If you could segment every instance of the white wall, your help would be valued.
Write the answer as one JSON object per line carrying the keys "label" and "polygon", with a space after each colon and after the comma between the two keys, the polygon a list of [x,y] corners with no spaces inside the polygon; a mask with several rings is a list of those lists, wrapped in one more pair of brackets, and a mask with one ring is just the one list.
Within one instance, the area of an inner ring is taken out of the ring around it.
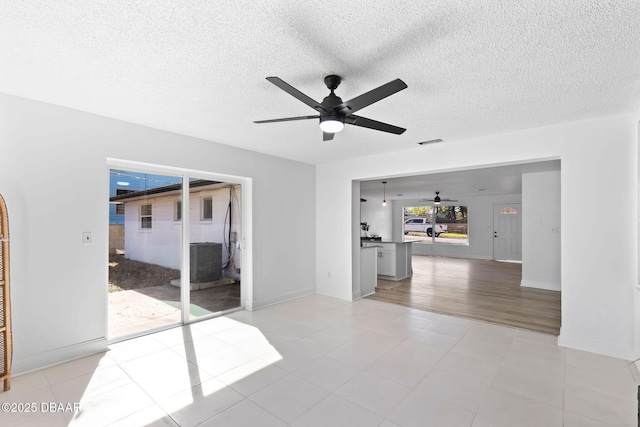
{"label": "white wall", "polygon": [[[351,181],[355,180],[457,170],[560,158],[562,162],[561,229],[562,326],[559,344],[633,360],[637,354],[634,327],[634,288],[637,277],[637,179],[638,175],[637,116],[630,114],[569,123],[468,140],[454,141],[418,147],[414,149],[321,165],[317,167],[316,182],[323,184],[317,187],[316,205],[317,219],[316,284],[319,293],[350,299],[352,268],[359,269],[358,259],[351,255],[360,248],[351,231],[353,209],[351,204],[353,196]],[[628,225],[627,232],[603,234],[595,245],[591,235],[583,230],[592,228],[593,218],[583,215],[584,208],[593,204],[594,196],[605,194],[618,203],[619,223]]]}
{"label": "white wall", "polygon": [[[253,273],[252,301],[243,301],[257,307],[314,292],[315,240],[308,227],[315,222],[315,168],[310,165],[286,160],[214,143],[7,95],[0,95],[0,192],[7,202],[11,235],[11,283],[14,347],[14,373],[24,372],[104,348],[106,344],[106,301],[108,229],[108,178],[107,157],[251,178],[252,229],[245,234],[248,251],[243,256],[250,254]],[[93,232],[93,245],[82,245],[82,234],[85,230]],[[287,215],[286,212],[305,212],[305,215]]]}
{"label": "white wall", "polygon": [[[143,200],[128,201],[124,205],[125,212],[124,231],[124,243],[125,257],[133,260],[162,266],[179,270],[181,261],[181,223],[174,221],[174,203],[180,199],[180,195],[150,198]],[[139,217],[141,206],[151,204],[152,214],[152,229],[141,229]]]}
{"label": "white wall", "polygon": [[[636,307],[635,316],[635,332],[636,354],[640,353],[640,270],[636,272],[638,273],[634,296],[634,306]],[[639,269],[640,269],[640,150],[635,155],[639,165],[636,177],[637,181],[636,192],[637,197],[636,202],[637,202],[636,219],[636,233],[638,233],[638,237],[636,240],[637,248],[636,255],[639,257],[636,261]],[[639,147],[640,143],[640,119],[640,108],[636,113],[636,147]],[[636,360],[636,366],[640,372],[640,360]]]}
{"label": "white wall", "polygon": [[[370,228],[367,234],[370,236],[374,233],[383,238],[381,240],[392,241],[392,218],[393,204],[389,201],[387,202],[387,206],[383,208],[382,203],[383,199],[368,197],[366,202],[361,202],[361,207],[360,220],[368,223]],[[363,236],[365,231],[360,231]]]}
{"label": "white wall", "polygon": [[[522,219],[522,252],[523,258],[521,286],[560,291],[561,289],[561,239],[560,228],[561,214],[560,171],[555,171],[545,172],[522,174],[522,204],[524,213]],[[600,238],[593,227],[589,230],[585,230],[585,234],[590,234],[595,241]],[[587,207],[583,213],[589,215],[591,207]]]}

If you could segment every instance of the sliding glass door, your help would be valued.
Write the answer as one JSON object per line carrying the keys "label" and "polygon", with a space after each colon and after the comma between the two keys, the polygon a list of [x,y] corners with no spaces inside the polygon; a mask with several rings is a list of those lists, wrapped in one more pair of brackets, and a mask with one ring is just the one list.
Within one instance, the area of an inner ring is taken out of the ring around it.
{"label": "sliding glass door", "polygon": [[108,335],[110,339],[134,335],[146,331],[180,323],[181,317],[180,281],[181,247],[181,230],[174,215],[173,204],[182,197],[182,177],[176,176],[153,174],[128,170],[111,169],[110,175],[109,235]]}
{"label": "sliding glass door", "polygon": [[240,215],[240,185],[203,179],[189,178],[189,251],[190,255],[189,316],[191,320],[240,306],[240,254],[236,247],[241,230]]}
{"label": "sliding glass door", "polygon": [[242,185],[185,174],[159,174],[123,169],[110,169],[109,248],[108,339],[117,340],[215,315],[241,306],[240,292],[241,276],[241,255],[239,242],[242,234],[241,197]]}

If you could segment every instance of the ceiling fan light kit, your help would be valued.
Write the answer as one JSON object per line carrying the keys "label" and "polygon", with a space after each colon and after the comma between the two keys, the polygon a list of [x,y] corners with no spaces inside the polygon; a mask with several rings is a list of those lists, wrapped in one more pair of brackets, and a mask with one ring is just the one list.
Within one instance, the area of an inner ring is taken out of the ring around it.
{"label": "ceiling fan light kit", "polygon": [[328,116],[322,117],[321,115],[320,120],[320,127],[323,132],[328,133],[337,133],[341,131],[344,127],[344,117],[334,116]]}
{"label": "ceiling fan light kit", "polygon": [[399,135],[407,129],[352,114],[357,111],[400,91],[408,86],[399,78],[345,102],[333,92],[341,82],[340,76],[334,75],[329,75],[324,78],[325,84],[331,93],[319,103],[277,77],[267,77],[266,79],[289,94],[317,111],[319,115],[292,117],[277,119],[253,121],[258,124],[312,119],[319,119],[320,128],[323,132],[323,141],[332,140],[335,134],[343,129],[345,124],[348,124]]}

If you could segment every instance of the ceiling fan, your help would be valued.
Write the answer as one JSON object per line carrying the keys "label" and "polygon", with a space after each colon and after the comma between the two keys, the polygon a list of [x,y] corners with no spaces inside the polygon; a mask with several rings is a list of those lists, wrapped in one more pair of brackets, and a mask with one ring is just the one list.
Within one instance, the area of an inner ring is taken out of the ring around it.
{"label": "ceiling fan", "polygon": [[441,192],[437,191],[435,193],[436,195],[434,199],[422,199],[418,201],[421,202],[432,202],[435,204],[433,205],[438,205],[442,202],[456,202],[459,200],[448,199],[444,199],[440,198],[439,193]]}
{"label": "ceiling fan", "polygon": [[333,92],[341,83],[341,78],[336,75],[329,75],[324,78],[324,82],[331,93],[319,103],[277,77],[267,77],[266,79],[278,87],[317,111],[319,115],[293,117],[258,121],[253,123],[268,123],[312,119],[319,119],[324,141],[332,140],[335,134],[343,129],[344,124],[349,124],[395,134],[402,134],[406,129],[352,114],[357,111],[400,91],[408,87],[401,79],[396,79],[350,100],[345,102]]}

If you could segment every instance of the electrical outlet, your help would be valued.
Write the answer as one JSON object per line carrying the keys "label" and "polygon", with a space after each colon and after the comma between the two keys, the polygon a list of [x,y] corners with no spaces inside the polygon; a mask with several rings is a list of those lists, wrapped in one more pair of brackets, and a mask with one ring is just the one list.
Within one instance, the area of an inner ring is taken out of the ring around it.
{"label": "electrical outlet", "polygon": [[92,237],[92,233],[90,232],[83,232],[83,244],[92,244],[93,242]]}

